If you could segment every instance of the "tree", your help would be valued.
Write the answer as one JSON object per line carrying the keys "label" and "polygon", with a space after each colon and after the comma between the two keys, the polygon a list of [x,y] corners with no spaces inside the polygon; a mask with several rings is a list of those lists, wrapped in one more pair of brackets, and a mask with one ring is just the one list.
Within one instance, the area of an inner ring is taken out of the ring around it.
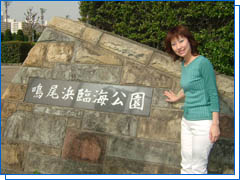
{"label": "tree", "polygon": [[4,37],[4,41],[11,41],[13,39],[12,34],[10,30],[11,29],[7,29],[5,32]]}
{"label": "tree", "polygon": [[12,40],[15,41],[16,41],[17,34],[16,33],[12,33]]}
{"label": "tree", "polygon": [[36,32],[35,37],[35,42],[37,42],[42,33],[41,32],[37,33],[39,32]]}
{"label": "tree", "polygon": [[34,41],[35,43],[38,39],[38,36],[36,30],[33,31],[34,37]]}
{"label": "tree", "polygon": [[27,35],[24,35],[24,41],[29,41],[29,40]]}
{"label": "tree", "polygon": [[209,1],[203,2],[186,1],[182,2],[172,1],[103,1],[82,1],[79,4],[80,16],[81,16],[80,20],[95,26],[101,29],[112,32],[114,33],[164,51],[164,39],[168,30],[174,26],[181,24],[188,26],[193,33],[196,39],[199,43],[199,50],[201,54],[209,58],[217,71],[229,75],[234,75],[234,2]]}
{"label": "tree", "polygon": [[25,20],[27,24],[25,30],[26,33],[28,37],[29,41],[34,41],[34,31],[38,24],[39,18],[39,16],[37,16],[37,13],[33,12],[33,8],[29,8],[25,14],[24,12],[25,18]]}
{"label": "tree", "polygon": [[19,41],[24,41],[24,34],[22,30],[18,30],[17,33],[16,40]]}

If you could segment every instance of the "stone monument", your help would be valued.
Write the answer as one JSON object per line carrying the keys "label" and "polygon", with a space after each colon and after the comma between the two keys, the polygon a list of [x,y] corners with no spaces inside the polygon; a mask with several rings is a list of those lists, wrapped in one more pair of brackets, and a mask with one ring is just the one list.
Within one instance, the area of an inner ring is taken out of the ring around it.
{"label": "stone monument", "polygon": [[[170,89],[176,92],[180,89],[179,83],[180,79],[180,63],[174,61],[165,53],[147,46],[102,30],[84,23],[58,17],[54,17],[49,23],[36,44],[31,50],[26,59],[2,97],[1,122],[2,136],[1,147],[2,157],[1,172],[5,174],[32,174],[36,172],[43,174],[180,174],[180,124],[182,113],[181,107],[183,102],[176,104],[166,103],[162,91]],[[234,79],[225,75],[217,74],[217,81],[221,103],[221,138],[214,146],[210,156],[209,173],[226,174],[232,174],[234,169]]]}

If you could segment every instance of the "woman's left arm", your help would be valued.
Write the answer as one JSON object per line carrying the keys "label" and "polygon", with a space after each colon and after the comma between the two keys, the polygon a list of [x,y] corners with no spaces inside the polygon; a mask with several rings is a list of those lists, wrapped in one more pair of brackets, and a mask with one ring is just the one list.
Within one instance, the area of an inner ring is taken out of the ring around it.
{"label": "woman's left arm", "polygon": [[212,124],[210,128],[210,130],[209,137],[211,142],[213,143],[217,141],[219,139],[220,135],[219,120],[219,112],[212,112]]}
{"label": "woman's left arm", "polygon": [[209,136],[210,139],[213,143],[217,141],[220,135],[219,120],[219,113],[220,109],[219,104],[218,92],[217,91],[216,78],[213,67],[211,63],[208,59],[204,59],[206,60],[202,61],[201,72],[203,78],[205,83],[205,89],[209,97],[210,103],[210,111],[212,114],[212,124],[210,129]]}

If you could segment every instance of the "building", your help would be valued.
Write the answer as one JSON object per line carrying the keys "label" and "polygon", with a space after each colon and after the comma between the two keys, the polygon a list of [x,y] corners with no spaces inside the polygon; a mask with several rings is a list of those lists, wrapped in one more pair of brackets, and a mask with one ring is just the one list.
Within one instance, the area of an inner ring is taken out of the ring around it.
{"label": "building", "polygon": [[[25,31],[26,26],[27,28],[27,23],[25,22],[19,22],[14,19],[8,19],[8,20],[7,24],[3,15],[1,15],[1,32],[5,32],[7,30],[5,29],[10,29],[11,31],[11,33],[17,33],[18,30],[22,30]],[[36,29],[37,32],[41,32],[42,30],[42,28],[40,24],[37,24]],[[47,22],[48,21],[45,21],[44,26],[46,26]]]}
{"label": "building", "polygon": [[18,22],[14,21],[16,22],[11,22],[11,32],[13,33],[17,33],[18,30],[23,30],[24,32],[24,30],[27,25],[27,23],[25,22]]}

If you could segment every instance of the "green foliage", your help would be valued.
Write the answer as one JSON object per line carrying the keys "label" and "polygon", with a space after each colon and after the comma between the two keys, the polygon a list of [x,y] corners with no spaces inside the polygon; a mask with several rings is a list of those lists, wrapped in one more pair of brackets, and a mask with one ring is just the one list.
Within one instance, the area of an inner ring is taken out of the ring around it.
{"label": "green foliage", "polygon": [[34,45],[33,43],[17,41],[9,41],[7,42],[2,42],[1,45],[1,63],[20,63],[24,62],[25,58],[27,57],[28,53],[33,46]]}
{"label": "green foliage", "polygon": [[24,35],[24,41],[27,41],[28,43],[29,40],[27,35]]}
{"label": "green foliage", "polygon": [[36,30],[33,31],[34,35],[34,42],[37,42],[38,39],[41,35],[41,33],[37,33]]}
{"label": "green foliage", "polygon": [[12,33],[12,41],[16,41],[17,34],[16,33]]}
{"label": "green foliage", "polygon": [[5,33],[1,32],[1,42],[5,41],[4,40],[4,34]]}
{"label": "green foliage", "polygon": [[81,20],[105,30],[128,38],[150,46],[164,51],[164,39],[168,30],[172,27],[181,24],[187,25],[193,33],[196,39],[199,43],[199,49],[200,53],[208,58],[213,64],[216,70],[227,75],[234,75],[234,2],[210,1],[203,2],[185,1],[180,2],[176,1],[157,1],[153,2],[149,1],[138,2],[130,1],[121,2],[113,1],[97,1],[93,2],[89,1],[82,1],[79,6]]}
{"label": "green foliage", "polygon": [[5,32],[4,39],[4,41],[10,41],[14,38],[12,38],[12,34],[10,30],[11,29],[7,29]]}
{"label": "green foliage", "polygon": [[24,34],[22,30],[18,30],[17,33],[17,35],[16,40],[19,41],[24,41]]}
{"label": "green foliage", "polygon": [[42,174],[37,170],[36,170],[32,173],[35,174]]}

